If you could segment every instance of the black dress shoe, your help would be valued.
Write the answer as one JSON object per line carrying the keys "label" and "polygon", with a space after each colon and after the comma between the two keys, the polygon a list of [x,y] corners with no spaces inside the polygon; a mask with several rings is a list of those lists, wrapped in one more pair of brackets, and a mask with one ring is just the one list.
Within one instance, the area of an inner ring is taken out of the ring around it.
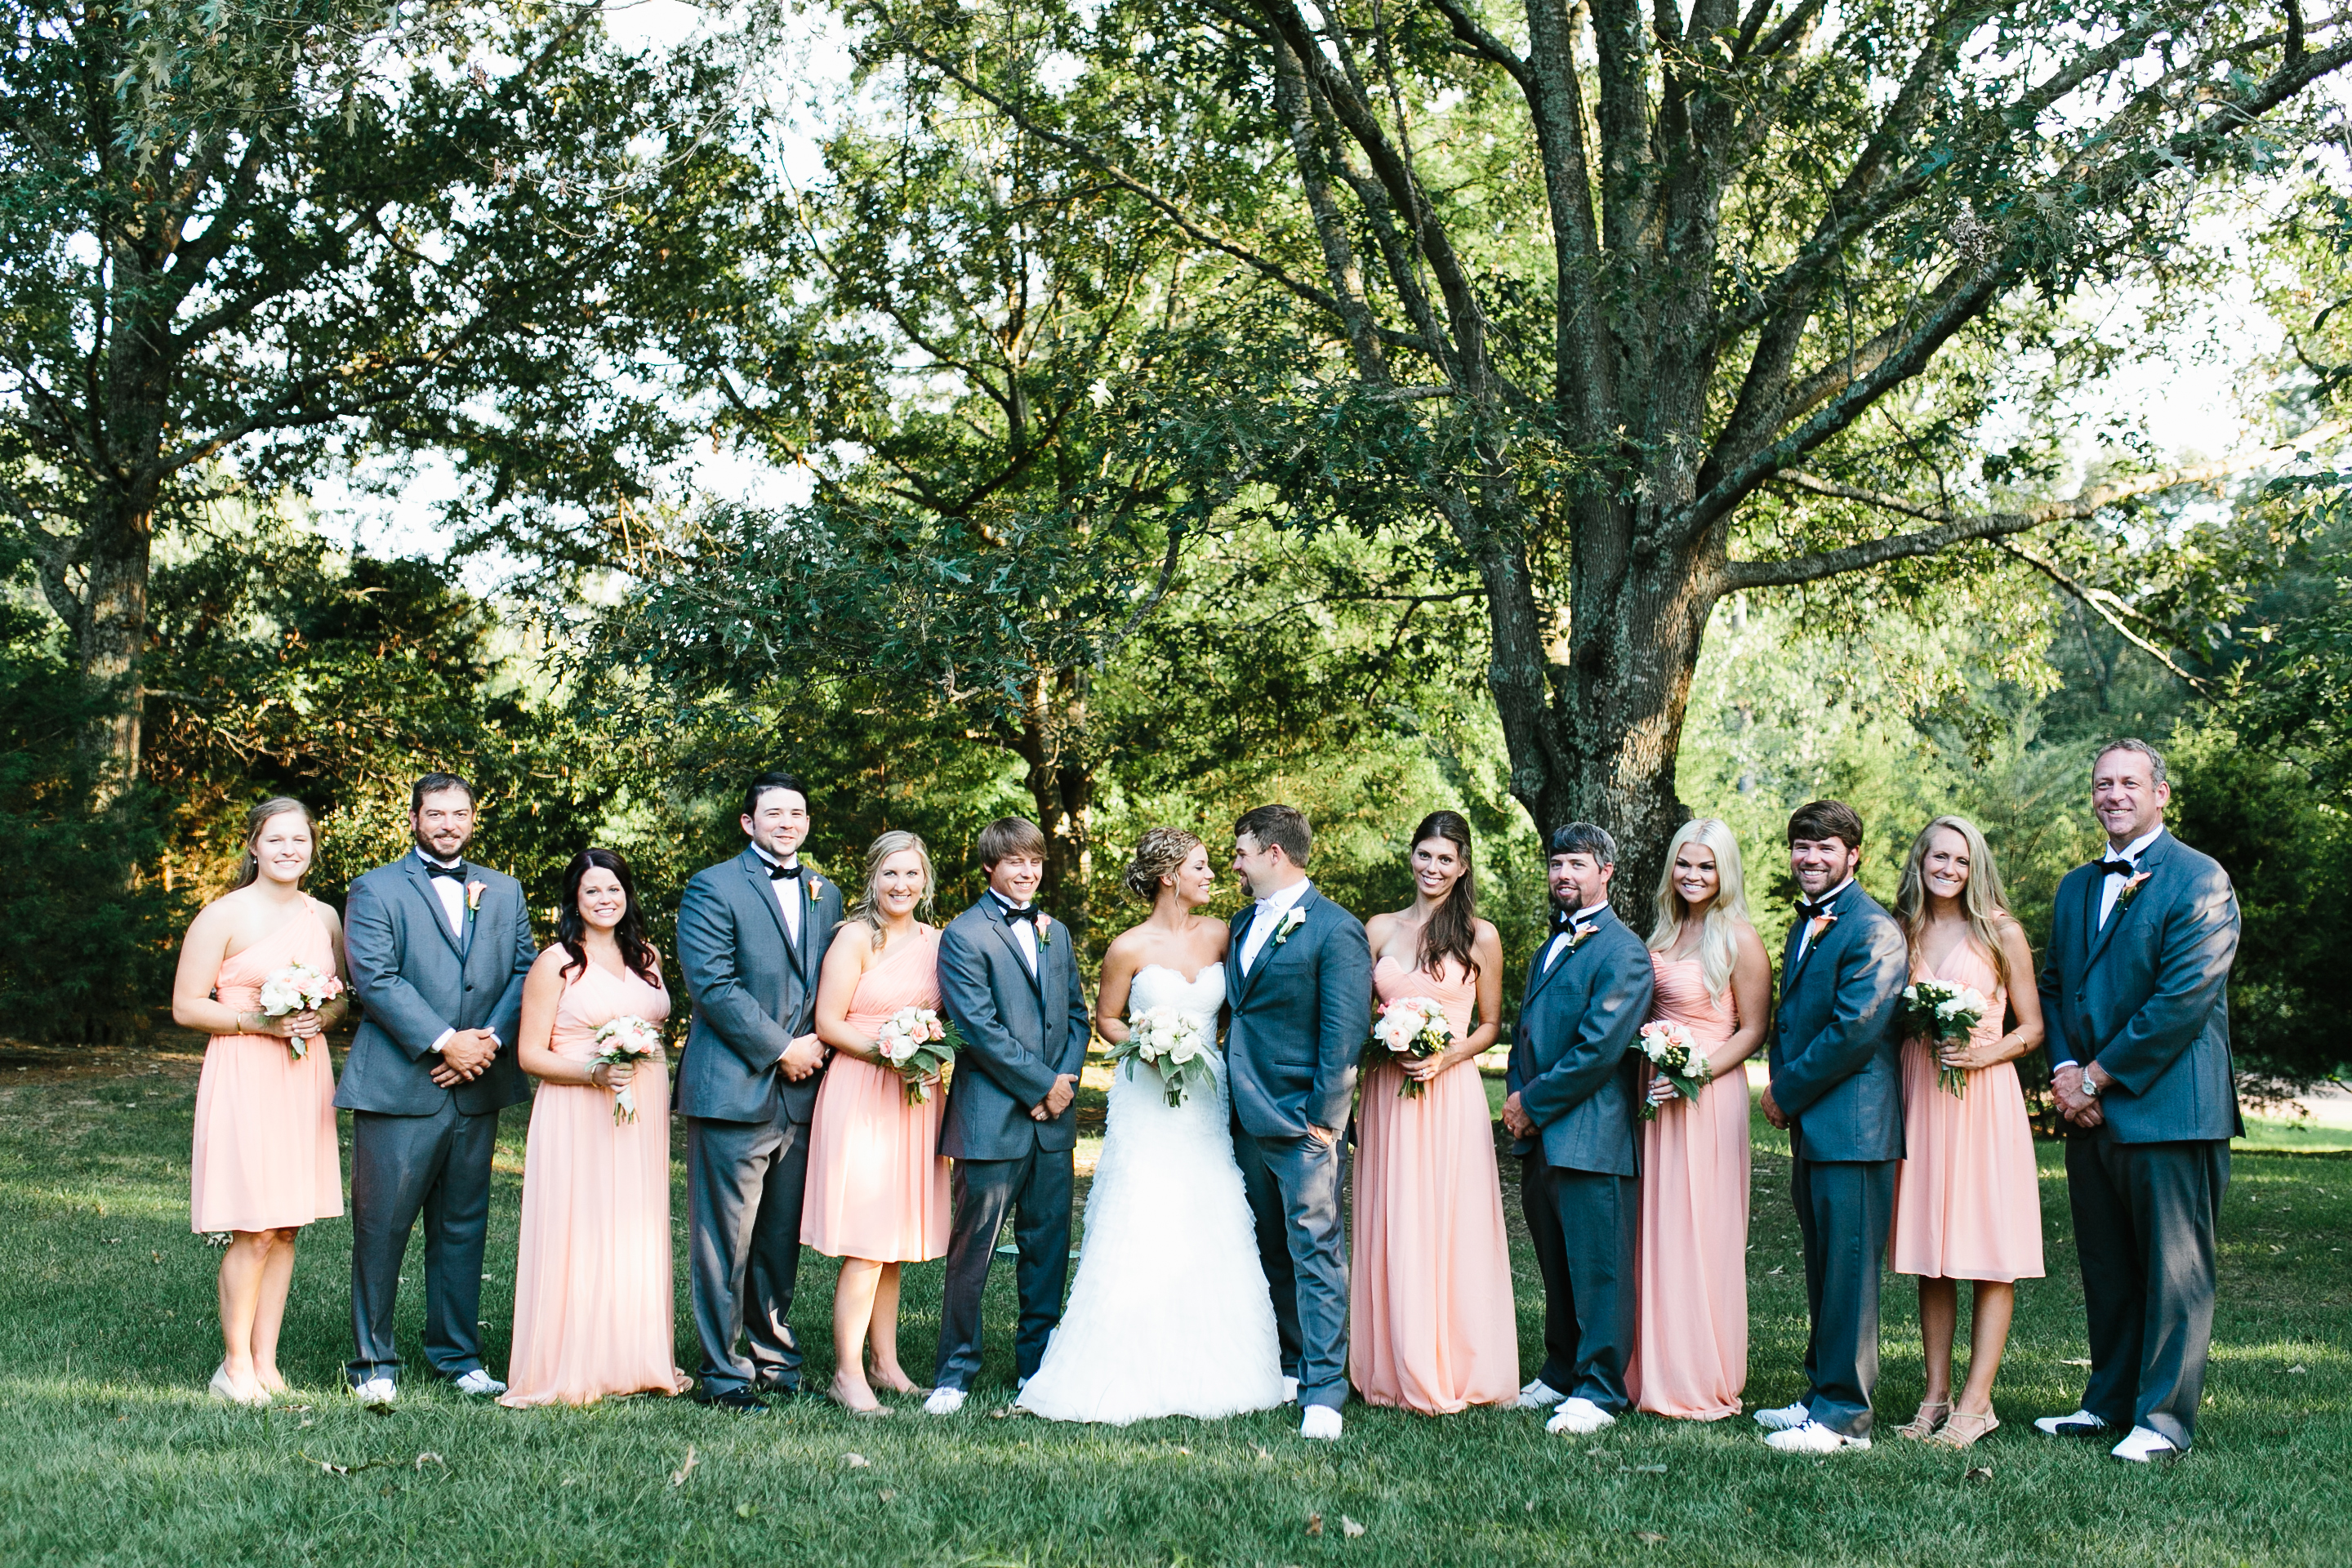
{"label": "black dress shoe", "polygon": [[781,1401],[789,1401],[802,1397],[806,1392],[802,1384],[796,1381],[789,1383],[779,1381],[761,1381],[753,1385],[759,1394],[768,1399]]}
{"label": "black dress shoe", "polygon": [[736,1387],[714,1393],[697,1392],[694,1397],[697,1403],[741,1415],[764,1414],[767,1407],[750,1389]]}

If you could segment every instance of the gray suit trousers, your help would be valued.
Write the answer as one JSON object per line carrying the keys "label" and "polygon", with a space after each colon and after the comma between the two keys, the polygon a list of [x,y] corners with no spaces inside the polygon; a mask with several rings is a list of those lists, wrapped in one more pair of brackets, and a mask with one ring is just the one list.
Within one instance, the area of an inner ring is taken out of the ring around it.
{"label": "gray suit trousers", "polygon": [[1792,1196],[1801,1231],[1811,1327],[1805,1361],[1811,1418],[1848,1436],[1867,1437],[1872,1425],[1871,1397],[1879,1371],[1879,1325],[1881,1271],[1892,1220],[1896,1161],[1831,1162],[1807,1160],[1801,1155],[1792,1162]]}
{"label": "gray suit trousers", "polygon": [[982,1360],[982,1303],[991,1263],[1008,1211],[1017,1211],[1015,1226],[1018,1315],[1014,1343],[1016,1377],[1025,1379],[1036,1372],[1061,1315],[1069,1261],[1074,1182],[1074,1151],[1036,1148],[1016,1159],[955,1161],[950,1173],[952,1226],[945,1264],[935,1383],[940,1388],[970,1389]]}
{"label": "gray suit trousers", "polygon": [[1298,1404],[1339,1408],[1346,1402],[1349,1292],[1340,1198],[1345,1184],[1345,1141],[1327,1146],[1308,1136],[1256,1138],[1234,1124],[1234,1140],[1275,1310],[1284,1371],[1298,1380]]}
{"label": "gray suit trousers", "polygon": [[2137,1425],[2158,1432],[2185,1452],[2190,1446],[2209,1351],[2215,1304],[2215,1225],[2231,1171],[2229,1143],[2223,1140],[2124,1143],[2098,1134],[2070,1136],[2066,1153],[2070,1202],[2084,1285],[2092,1368],[2082,1405],[2119,1431]]}
{"label": "gray suit trousers", "polygon": [[[692,1309],[701,1352],[701,1394],[706,1396],[754,1385],[786,1392],[799,1387],[802,1353],[787,1321],[796,1284],[811,1127],[779,1115],[754,1123],[687,1117]],[[748,1338],[749,1358],[736,1349]]]}
{"label": "gray suit trousers", "polygon": [[404,1255],[420,1213],[425,1223],[425,1358],[434,1371],[451,1379],[483,1367],[478,1313],[498,1111],[463,1114],[451,1097],[434,1115],[410,1116],[353,1111],[352,1213],[353,1228],[352,1307],[356,1352],[346,1376],[354,1386],[377,1375],[396,1376],[400,1363],[394,1343],[394,1319]]}
{"label": "gray suit trousers", "polygon": [[1584,1398],[1612,1415],[1630,1404],[1624,1378],[1635,1325],[1635,1245],[1640,1214],[1636,1178],[1548,1165],[1539,1151],[1523,1157],[1522,1203],[1546,1293],[1545,1347],[1541,1381],[1562,1394]]}

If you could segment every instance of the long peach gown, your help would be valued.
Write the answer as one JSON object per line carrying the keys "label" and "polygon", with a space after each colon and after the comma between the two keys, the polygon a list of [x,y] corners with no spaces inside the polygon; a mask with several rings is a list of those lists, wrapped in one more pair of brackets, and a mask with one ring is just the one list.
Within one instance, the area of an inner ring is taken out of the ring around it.
{"label": "long peach gown", "polygon": [[[898,1072],[840,1054],[827,1068],[814,1109],[809,1155],[811,1178],[803,1223],[803,1241],[827,1256],[886,1262],[923,1261],[945,1256],[950,1234],[949,1161],[937,1154],[946,1096],[944,1085],[935,1087],[928,1101],[908,1105]],[[940,932],[919,927],[913,939],[898,942],[861,976],[845,1016],[848,1026],[870,1037],[891,1015],[906,1007],[940,1008],[936,963]]]}
{"label": "long peach gown", "polygon": [[[1626,1371],[1628,1392],[1640,1410],[1670,1417],[1714,1421],[1740,1412],[1748,1365],[1747,1247],[1750,1173],[1749,1100],[1745,1070],[1733,1067],[1705,1085],[1696,1101],[1677,1098],[1661,1106],[1656,1119],[1641,1124],[1640,1215],[1636,1247],[1634,1339]],[[1700,959],[1671,960],[1654,952],[1654,994],[1651,1019],[1681,1023],[1710,1055],[1721,1051],[1738,1026],[1736,1004],[1727,986],[1720,1002],[1707,994]]]}
{"label": "long peach gown", "polygon": [[[1443,1072],[1416,1098],[1403,1097],[1402,1067],[1385,1062],[1362,1074],[1358,1112],[1350,1279],[1350,1378],[1366,1402],[1434,1415],[1513,1400],[1518,1389],[1517,1332],[1507,1243],[1486,1093],[1475,1066],[1463,1062]],[[1374,969],[1374,993],[1382,1003],[1416,995],[1439,1003],[1458,1038],[1471,1029],[1475,980],[1449,961],[1436,975],[1384,956]]]}
{"label": "long peach gown", "polygon": [[[325,1042],[312,1038],[300,1060],[294,1059],[287,1040],[273,1036],[241,1034],[213,1037],[206,1049],[194,1111],[191,1229],[199,1234],[295,1227],[343,1213],[332,1077]],[[218,1001],[242,1013],[259,1010],[259,988],[273,972],[298,961],[326,975],[338,972],[333,942],[315,903],[306,900],[304,909],[260,942],[224,961],[214,991]]]}
{"label": "long peach gown", "polygon": [[[675,1310],[670,1216],[669,1088],[666,1058],[638,1065],[632,1084],[636,1119],[615,1121],[615,1092],[591,1085],[542,1082],[536,1090],[528,1133],[518,1258],[514,1331],[505,1405],[587,1405],[607,1395],[683,1393],[690,1384],[671,1356]],[[587,1063],[601,1054],[593,1032],[616,1016],[635,1016],[658,1025],[671,1011],[666,989],[630,972],[616,976],[592,963],[569,979],[556,1011],[550,1047],[562,1058]]]}
{"label": "long peach gown", "polygon": [[[2044,1269],[2038,1174],[2027,1108],[2013,1062],[1968,1071],[1964,1096],[1941,1088],[1934,1049],[1916,1038],[1901,1047],[1907,1157],[1897,1164],[1890,1265],[1897,1272],[1925,1277],[2000,1281],[2042,1277]],[[1937,973],[1918,965],[1913,977],[1977,988],[1992,1001],[1970,1037],[1973,1046],[1992,1043],[2005,1032],[2006,994],[1988,957],[1965,939]]]}

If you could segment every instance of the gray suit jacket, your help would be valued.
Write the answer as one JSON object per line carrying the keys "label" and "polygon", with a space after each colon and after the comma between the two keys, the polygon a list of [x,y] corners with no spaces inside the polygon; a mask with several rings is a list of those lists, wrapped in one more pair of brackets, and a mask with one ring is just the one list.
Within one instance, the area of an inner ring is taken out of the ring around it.
{"label": "gray suit jacket", "polygon": [[812,1033],[817,976],[844,904],[838,886],[804,865],[797,896],[803,900],[800,942],[792,943],[766,861],[748,846],[739,857],[697,873],[683,894],[677,923],[678,963],[693,1004],[693,1018],[678,1068],[676,1103],[678,1113],[709,1121],[771,1122],[780,1110],[793,1122],[808,1122],[824,1074],[822,1069],[793,1084],[774,1069],[793,1038]]}
{"label": "gray suit jacket", "polygon": [[1516,1139],[1513,1152],[1526,1156],[1540,1147],[1547,1165],[1628,1177],[1638,1172],[1636,1117],[1643,1079],[1636,1041],[1651,1010],[1655,973],[1645,945],[1611,910],[1591,916],[1595,932],[1545,969],[1542,961],[1554,938],[1548,934],[1535,955],[1516,1025],[1506,1084],[1538,1127],[1537,1137]]}
{"label": "gray suit jacket", "polygon": [[1033,974],[1000,900],[985,890],[977,902],[946,926],[939,947],[939,982],[945,1011],[962,1037],[963,1047],[954,1061],[940,1152],[956,1160],[992,1161],[1020,1158],[1034,1149],[1059,1152],[1075,1148],[1076,1101],[1050,1121],[1036,1121],[1030,1110],[1046,1098],[1058,1076],[1081,1073],[1092,1032],[1070,929],[1057,921],[1043,933],[1037,969]]}
{"label": "gray suit jacket", "polygon": [[1798,1157],[1819,1162],[1872,1162],[1902,1158],[1906,1151],[1900,1059],[1902,993],[1910,983],[1908,947],[1897,921],[1855,881],[1834,896],[1832,926],[1799,958],[1796,953],[1805,922],[1792,926],[1784,948],[1781,993],[1769,1058],[1772,1099],[1793,1121],[1792,1150]]}
{"label": "gray suit jacket", "polygon": [[1295,905],[1304,922],[1280,943],[1270,934],[1246,974],[1239,962],[1256,906],[1248,904],[1233,918],[1225,978],[1231,1016],[1225,1056],[1234,1116],[1245,1132],[1259,1138],[1307,1137],[1309,1124],[1337,1131],[1347,1124],[1360,1054],[1371,1031],[1372,965],[1363,926],[1353,916],[1310,888]]}
{"label": "gray suit jacket", "polygon": [[2053,938],[2040,984],[2051,1064],[2095,1062],[2117,1081],[2102,1095],[2105,1135],[2121,1142],[2218,1140],[2243,1133],[2235,1091],[2229,1032],[2227,984],[2240,934],[2240,914],[2227,874],[2215,860],[2182,844],[2167,832],[2153,841],[2139,861],[2147,879],[2127,904],[2120,900],[2102,930],[2096,921],[2105,878],[2093,867],[2077,868],[2062,881],[2055,899]]}
{"label": "gray suit jacket", "polygon": [[[454,934],[420,858],[414,852],[357,878],[348,891],[344,921],[352,987],[365,1012],[333,1098],[338,1108],[393,1115],[431,1115],[451,1101],[466,1115],[492,1111],[530,1098],[530,1083],[519,1066],[516,1047],[523,979],[538,954],[520,884],[509,875],[466,863],[463,880],[485,885],[477,908],[467,915],[462,934]],[[501,1048],[480,1077],[453,1089],[442,1089],[430,1077],[440,1058],[428,1049],[446,1030],[487,1028],[498,1037]]]}

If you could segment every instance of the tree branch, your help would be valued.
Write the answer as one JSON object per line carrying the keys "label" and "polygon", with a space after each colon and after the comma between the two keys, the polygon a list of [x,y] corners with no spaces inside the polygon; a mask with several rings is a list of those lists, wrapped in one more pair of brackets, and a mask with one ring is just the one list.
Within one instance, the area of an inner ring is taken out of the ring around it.
{"label": "tree branch", "polygon": [[1994,541],[1994,547],[2045,575],[2051,582],[2097,616],[2129,644],[2150,656],[2200,695],[2211,695],[2212,682],[2184,668],[2167,649],[2135,629],[2125,618],[2147,620],[2119,596],[2105,589],[2081,583],[2054,564],[2009,540]]}

